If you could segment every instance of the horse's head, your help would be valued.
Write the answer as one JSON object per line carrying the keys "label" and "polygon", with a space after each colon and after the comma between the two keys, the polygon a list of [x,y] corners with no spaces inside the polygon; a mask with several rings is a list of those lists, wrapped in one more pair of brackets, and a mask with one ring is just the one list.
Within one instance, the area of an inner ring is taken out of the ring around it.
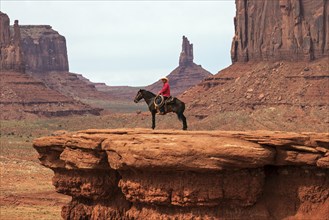
{"label": "horse's head", "polygon": [[138,103],[143,97],[142,90],[139,90],[137,94],[136,95],[135,99],[134,100],[135,103]]}

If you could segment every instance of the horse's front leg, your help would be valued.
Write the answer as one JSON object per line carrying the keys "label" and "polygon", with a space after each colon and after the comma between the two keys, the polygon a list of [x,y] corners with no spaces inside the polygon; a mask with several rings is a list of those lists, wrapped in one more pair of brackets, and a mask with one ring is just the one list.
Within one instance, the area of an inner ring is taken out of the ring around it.
{"label": "horse's front leg", "polygon": [[156,128],[155,127],[155,119],[156,111],[152,111],[152,129]]}

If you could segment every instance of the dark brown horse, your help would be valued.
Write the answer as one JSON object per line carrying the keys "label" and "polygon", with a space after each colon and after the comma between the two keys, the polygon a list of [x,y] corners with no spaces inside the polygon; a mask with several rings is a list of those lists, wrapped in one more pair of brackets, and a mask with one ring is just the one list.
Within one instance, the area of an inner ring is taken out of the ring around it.
{"label": "dark brown horse", "polygon": [[[155,127],[155,116],[157,112],[157,109],[154,103],[156,96],[155,94],[149,91],[141,89],[142,90],[139,90],[134,100],[135,103],[137,103],[142,99],[144,99],[147,104],[150,111],[152,115],[152,129],[156,128]],[[176,98],[173,98],[173,99],[170,103],[166,104],[165,111],[167,113],[169,112],[173,112],[177,114],[179,120],[182,121],[183,125],[183,130],[187,130],[187,125],[186,118],[183,113],[185,109],[185,103]]]}

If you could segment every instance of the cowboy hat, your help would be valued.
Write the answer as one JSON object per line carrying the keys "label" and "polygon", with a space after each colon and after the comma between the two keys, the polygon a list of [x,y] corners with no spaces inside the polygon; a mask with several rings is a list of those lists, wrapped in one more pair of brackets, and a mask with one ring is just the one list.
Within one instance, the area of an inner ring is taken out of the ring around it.
{"label": "cowboy hat", "polygon": [[169,79],[166,77],[162,77],[161,80],[166,80],[168,83]]}

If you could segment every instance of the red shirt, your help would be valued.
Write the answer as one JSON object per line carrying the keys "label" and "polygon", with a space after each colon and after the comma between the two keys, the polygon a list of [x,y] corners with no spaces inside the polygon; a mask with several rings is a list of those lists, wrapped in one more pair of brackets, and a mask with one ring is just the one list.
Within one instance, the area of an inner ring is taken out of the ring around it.
{"label": "red shirt", "polygon": [[166,97],[170,97],[170,87],[168,83],[166,83],[168,82],[164,83],[162,88],[160,92],[158,93]]}

